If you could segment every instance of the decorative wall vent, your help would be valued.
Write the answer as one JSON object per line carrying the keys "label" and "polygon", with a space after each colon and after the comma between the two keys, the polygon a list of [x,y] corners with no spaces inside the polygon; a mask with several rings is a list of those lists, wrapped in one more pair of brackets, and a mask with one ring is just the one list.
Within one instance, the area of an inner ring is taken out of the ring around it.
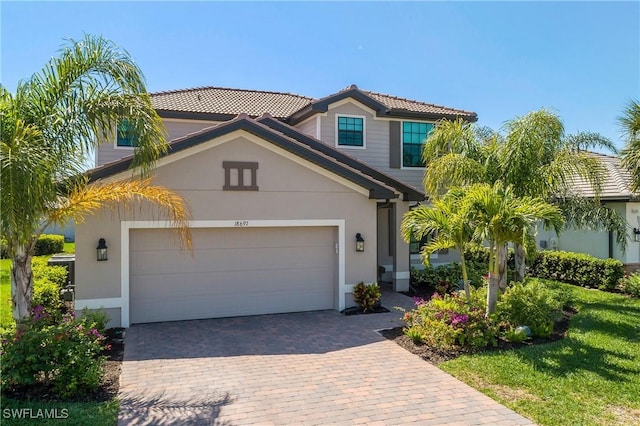
{"label": "decorative wall vent", "polygon": [[223,161],[223,167],[225,171],[225,183],[222,190],[229,191],[258,191],[257,176],[258,162]]}

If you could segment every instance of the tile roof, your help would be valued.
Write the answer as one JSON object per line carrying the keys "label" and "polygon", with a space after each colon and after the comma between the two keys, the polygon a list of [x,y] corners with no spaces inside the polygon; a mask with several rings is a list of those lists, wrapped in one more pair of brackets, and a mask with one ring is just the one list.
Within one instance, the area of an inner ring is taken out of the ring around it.
{"label": "tile roof", "polygon": [[252,117],[257,117],[266,112],[277,119],[286,119],[305,108],[309,108],[318,103],[328,102],[337,97],[350,95],[363,96],[385,107],[389,110],[400,114],[405,113],[450,116],[459,116],[475,120],[478,116],[473,112],[451,108],[404,98],[359,89],[356,85],[352,85],[334,94],[319,99],[288,93],[216,87],[202,87],[180,90],[159,92],[151,94],[152,103],[157,110],[162,111],[226,115],[232,118],[241,113],[245,113]]}
{"label": "tile roof", "polygon": [[362,90],[362,92],[393,110],[401,110],[415,112],[435,114],[452,115],[475,117],[476,113],[468,111],[432,104],[395,96]]}
{"label": "tile roof", "polygon": [[313,99],[308,97],[287,93],[215,87],[199,87],[189,89],[152,93],[151,97],[154,107],[159,110],[221,114],[235,116],[244,112],[250,116],[259,116],[266,112],[277,118],[285,118],[310,103]]}
{"label": "tile roof", "polygon": [[[606,171],[606,178],[602,183],[602,191],[599,198],[606,200],[609,199],[627,199],[636,198],[637,194],[633,193],[630,189],[631,178],[630,174],[620,163],[620,158],[608,155],[591,152],[588,154],[601,161]],[[588,197],[593,197],[595,194],[589,183],[581,178],[575,178],[573,187],[576,193]]]}

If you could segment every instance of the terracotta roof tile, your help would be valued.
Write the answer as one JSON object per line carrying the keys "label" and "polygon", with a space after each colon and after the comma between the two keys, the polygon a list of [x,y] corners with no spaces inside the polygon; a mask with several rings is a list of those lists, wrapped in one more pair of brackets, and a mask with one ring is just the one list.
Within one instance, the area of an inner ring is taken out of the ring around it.
{"label": "terracotta roof tile", "polygon": [[440,114],[455,115],[473,117],[477,116],[474,112],[451,108],[447,107],[423,102],[389,95],[362,90],[362,92],[391,109],[396,110],[403,110],[413,112]]}
{"label": "terracotta roof tile", "polygon": [[245,113],[251,116],[261,116],[265,111],[278,118],[285,118],[310,103],[314,99],[303,96],[287,93],[215,87],[200,87],[189,89],[152,93],[151,97],[154,107],[159,110],[235,115]]}

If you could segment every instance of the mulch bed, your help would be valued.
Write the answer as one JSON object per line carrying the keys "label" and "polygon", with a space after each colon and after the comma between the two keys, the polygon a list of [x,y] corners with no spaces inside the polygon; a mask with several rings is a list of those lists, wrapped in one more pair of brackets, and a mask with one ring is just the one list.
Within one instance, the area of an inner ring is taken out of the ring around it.
{"label": "mulch bed", "polygon": [[103,355],[107,358],[104,364],[104,374],[102,384],[95,392],[68,399],[62,399],[50,389],[41,385],[29,386],[3,389],[1,395],[23,401],[35,400],[42,401],[90,402],[105,402],[111,400],[116,397],[119,389],[119,379],[121,371],[121,366],[124,354],[124,341],[122,337],[122,329],[110,329],[105,331],[105,348],[111,348],[103,350]]}
{"label": "mulch bed", "polygon": [[367,314],[382,313],[386,313],[390,312],[390,310],[384,307],[380,306],[374,306],[371,310],[366,312],[361,309],[363,308],[357,307],[347,308],[342,311],[341,313],[346,316],[357,315]]}
{"label": "mulch bed", "polygon": [[[482,352],[506,350],[511,350],[529,346],[543,344],[559,340],[564,338],[569,327],[569,319],[578,312],[572,308],[565,308],[562,313],[562,318],[554,324],[554,329],[552,334],[547,338],[533,338],[519,343],[509,342],[502,339],[498,339],[498,343],[496,347],[491,346],[475,352],[470,350],[462,349],[457,349],[445,350],[437,348],[424,344],[416,344],[408,337],[403,334],[403,327],[394,328],[380,331],[383,337],[393,341],[408,351],[417,355],[426,361],[436,366],[440,363],[454,359],[462,355]],[[414,297],[421,297],[428,300],[433,294],[433,290],[426,289],[426,291],[420,292],[409,292],[404,294]]]}

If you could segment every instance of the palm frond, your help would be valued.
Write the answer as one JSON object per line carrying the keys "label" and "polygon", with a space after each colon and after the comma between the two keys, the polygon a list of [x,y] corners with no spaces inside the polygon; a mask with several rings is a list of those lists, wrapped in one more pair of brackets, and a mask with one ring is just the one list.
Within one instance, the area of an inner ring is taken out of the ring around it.
{"label": "palm frond", "polygon": [[109,183],[98,182],[84,186],[77,187],[68,197],[61,199],[58,205],[50,210],[48,217],[48,223],[65,223],[72,219],[81,224],[87,215],[94,214],[99,210],[104,209],[131,214],[135,214],[135,209],[143,210],[145,204],[158,212],[158,219],[163,218],[171,222],[172,228],[176,233],[183,247],[191,249],[191,236],[189,228],[189,221],[191,216],[189,207],[181,196],[165,187],[152,185],[150,179],[136,179]]}

